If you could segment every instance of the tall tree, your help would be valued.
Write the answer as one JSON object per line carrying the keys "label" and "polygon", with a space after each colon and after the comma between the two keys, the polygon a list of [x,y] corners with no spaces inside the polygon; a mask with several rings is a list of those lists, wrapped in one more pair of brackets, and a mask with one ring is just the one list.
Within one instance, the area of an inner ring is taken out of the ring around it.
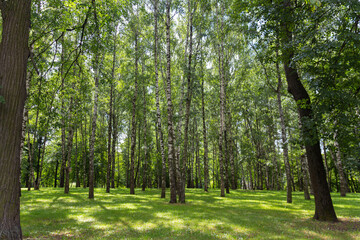
{"label": "tall tree", "polygon": [[0,152],[0,168],[2,172],[0,176],[0,217],[0,239],[22,239],[22,233],[20,223],[20,184],[19,180],[20,168],[20,150],[24,107],[26,98],[26,73],[27,61],[29,54],[28,43],[30,23],[31,0],[24,1],[20,0],[6,1],[0,0],[0,8],[2,20],[2,31],[0,47],[0,95],[4,102],[0,101],[0,133],[1,137]]}
{"label": "tall tree", "polygon": [[95,24],[95,35],[96,40],[95,40],[94,65],[94,79],[95,83],[94,102],[91,130],[90,144],[89,151],[90,149],[89,170],[89,199],[93,199],[94,197],[94,187],[95,183],[94,168],[94,147],[95,143],[96,125],[98,109],[98,103],[99,81],[99,44],[100,38],[99,25],[97,17],[97,12],[95,0],[92,0],[92,5]]}
{"label": "tall tree", "polygon": [[155,84],[156,106],[156,115],[157,119],[156,123],[157,125],[157,129],[156,127],[159,137],[160,146],[161,158],[161,187],[162,189],[161,194],[161,198],[165,198],[166,190],[166,162],[164,146],[161,120],[160,103],[159,91],[158,70],[158,0],[154,0],[154,56],[155,78]]}
{"label": "tall tree", "polygon": [[170,189],[170,203],[177,203],[176,194],[176,184],[175,153],[174,137],[173,118],[173,107],[171,91],[171,49],[170,42],[171,20],[171,0],[166,0],[166,86],[167,108],[168,130],[168,159],[169,167]]}
{"label": "tall tree", "polygon": [[113,157],[111,148],[112,144],[112,134],[115,124],[113,121],[113,100],[114,84],[115,78],[114,80],[115,75],[115,71],[116,51],[116,31],[115,29],[113,48],[113,61],[111,73],[110,88],[109,112],[108,129],[108,154],[107,173],[106,188],[106,192],[109,193],[110,191],[111,180],[113,180],[112,173],[113,172],[111,168],[112,164],[112,159]]}
{"label": "tall tree", "polygon": [[[204,77],[202,74],[202,96],[201,94],[202,100],[202,113],[203,131],[204,150],[204,191],[207,192],[208,192],[209,175],[208,158],[208,144],[207,137],[206,122],[205,109],[205,105],[204,94],[205,96],[204,89]],[[201,66],[202,68],[202,64],[201,62]]]}
{"label": "tall tree", "polygon": [[226,127],[225,118],[225,87],[224,64],[224,46],[223,39],[224,17],[223,15],[224,11],[223,3],[220,1],[221,14],[220,14],[217,6],[217,14],[218,42],[219,40],[218,47],[218,56],[220,89],[220,118],[219,141],[219,157],[220,177],[220,181],[221,197],[225,197],[225,190],[224,192],[225,187],[226,177],[224,162],[226,161],[224,154],[224,135]]}
{"label": "tall tree", "polygon": [[138,28],[137,23],[135,23],[134,32],[134,37],[135,53],[134,60],[135,68],[134,87],[134,91],[132,99],[132,105],[131,126],[131,151],[130,172],[130,194],[135,194],[135,180],[136,180],[134,175],[135,165],[135,159],[136,137],[136,106],[138,90],[138,61],[139,57],[138,50]]}
{"label": "tall tree", "polygon": [[319,139],[317,133],[316,126],[313,121],[313,112],[310,97],[307,91],[301,81],[296,66],[293,62],[294,50],[292,45],[293,41],[293,34],[291,30],[294,23],[292,21],[292,6],[293,2],[290,0],[285,0],[283,4],[283,13],[285,17],[282,18],[281,25],[282,30],[283,62],[286,78],[288,85],[288,90],[293,96],[298,106],[298,109],[302,126],[302,133],[304,137],[306,151],[312,187],[314,192],[315,204],[315,212],[314,219],[325,221],[337,221],[337,219],[332,202],[329,189],[327,184],[325,171],[321,153]]}
{"label": "tall tree", "polygon": [[[292,195],[290,165],[289,160],[288,145],[288,141],[286,131],[285,118],[282,105],[281,93],[282,85],[282,80],[278,62],[277,60],[276,65],[276,69],[278,81],[276,92],[277,96],[277,101],[280,118],[281,132],[282,145],[284,161],[286,178],[287,182],[287,203],[292,203]],[[278,51],[276,51],[276,55],[278,55]]]}

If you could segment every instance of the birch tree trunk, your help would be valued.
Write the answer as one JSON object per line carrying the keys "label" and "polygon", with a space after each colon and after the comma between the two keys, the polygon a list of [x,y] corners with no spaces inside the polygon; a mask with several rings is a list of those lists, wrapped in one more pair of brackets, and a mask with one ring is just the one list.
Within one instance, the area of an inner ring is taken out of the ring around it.
{"label": "birch tree trunk", "polygon": [[[286,177],[287,181],[287,203],[292,203],[292,190],[290,166],[289,160],[288,149],[288,142],[286,132],[285,119],[282,107],[281,93],[282,85],[282,81],[278,62],[276,62],[276,67],[278,82],[276,91],[277,95],[277,101],[280,118],[281,132],[282,145],[284,161]],[[276,51],[276,55],[278,55],[278,51]]]}
{"label": "birch tree trunk", "polygon": [[204,191],[208,193],[209,176],[208,157],[208,148],[207,135],[206,124],[205,107],[204,94],[205,96],[204,89],[204,76],[202,76],[202,112],[203,132],[204,150]]}
{"label": "birch tree trunk", "polygon": [[69,193],[70,178],[71,164],[72,151],[73,139],[74,132],[73,119],[73,112],[72,114],[73,108],[73,98],[71,98],[69,112],[69,131],[67,145],[67,164],[65,167],[65,184],[64,193],[67,194]]}
{"label": "birch tree trunk", "polygon": [[114,79],[116,55],[116,33],[114,36],[113,51],[113,55],[112,74],[110,86],[110,93],[109,110],[108,131],[108,156],[107,171],[106,188],[106,192],[109,193],[110,191],[111,177],[112,171],[111,167],[112,163],[112,152],[111,148],[112,144],[112,138],[113,124],[114,126],[113,119],[113,95],[114,83],[115,79]]}
{"label": "birch tree trunk", "polygon": [[90,149],[89,170],[89,199],[93,199],[94,197],[94,150],[95,140],[96,128],[98,100],[99,82],[99,73],[98,75],[99,69],[99,42],[100,38],[98,22],[97,17],[96,7],[95,0],[92,0],[93,11],[95,20],[96,30],[95,28],[96,35],[97,41],[96,39],[94,66],[94,77],[95,85],[94,100],[94,104],[92,120],[92,128],[90,140],[90,144],[89,151]]}
{"label": "birch tree trunk", "polygon": [[[302,153],[300,157],[301,160],[302,172],[303,177],[304,181],[304,196],[305,200],[310,200],[309,187],[309,179],[307,167],[307,161],[305,153]],[[305,147],[301,146],[301,150],[304,151],[305,149]]]}
{"label": "birch tree trunk", "polygon": [[218,27],[218,38],[220,38],[219,42],[218,57],[219,62],[220,90],[220,118],[219,141],[219,159],[220,177],[220,181],[221,197],[225,197],[225,174],[224,161],[226,161],[224,158],[224,151],[223,147],[224,137],[224,132],[226,128],[225,123],[225,82],[223,70],[224,66],[223,65],[223,40],[222,36],[223,30],[223,16],[219,16],[221,17],[221,22],[220,24],[218,19],[217,21]]}
{"label": "birch tree trunk", "polygon": [[168,157],[169,167],[170,189],[170,203],[177,203],[176,194],[176,182],[175,155],[174,137],[173,118],[173,107],[171,93],[171,58],[170,39],[171,17],[171,0],[166,0],[166,57],[167,61],[166,78],[167,105],[168,125]]}
{"label": "birch tree trunk", "polygon": [[160,148],[162,164],[161,173],[161,185],[162,189],[161,194],[161,198],[165,198],[166,190],[166,162],[164,146],[161,120],[160,103],[159,93],[158,72],[158,26],[157,22],[158,18],[158,0],[154,0],[154,19],[155,23],[154,32],[154,57],[155,73],[156,101],[156,105],[157,125],[157,129],[159,136]]}
{"label": "birch tree trunk", "polygon": [[134,90],[134,94],[132,100],[132,105],[131,136],[131,150],[130,171],[130,194],[135,194],[135,180],[134,176],[135,164],[135,158],[136,138],[136,105],[138,90],[138,85],[137,81],[138,75],[138,32],[137,27],[134,31],[135,37],[135,79],[134,86],[135,84]]}
{"label": "birch tree trunk", "polygon": [[184,137],[184,146],[183,150],[182,159],[180,163],[181,169],[181,179],[176,180],[180,182],[179,201],[181,203],[185,203],[185,191],[186,171],[186,164],[188,156],[188,136],[189,126],[190,112],[192,96],[192,70],[191,66],[192,62],[192,47],[193,43],[192,39],[193,33],[193,25],[192,23],[193,15],[191,7],[191,2],[192,1],[188,0],[189,23],[189,45],[187,69],[187,83],[186,106],[185,114]]}

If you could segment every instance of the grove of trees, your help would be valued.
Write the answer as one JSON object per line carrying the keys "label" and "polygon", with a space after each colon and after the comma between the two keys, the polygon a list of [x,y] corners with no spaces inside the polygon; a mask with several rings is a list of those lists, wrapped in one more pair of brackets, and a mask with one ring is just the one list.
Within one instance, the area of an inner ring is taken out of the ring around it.
{"label": "grove of trees", "polygon": [[292,203],[292,191],[303,191],[305,200],[312,194],[315,200],[315,220],[337,221],[330,194],[335,191],[344,196],[349,192],[360,192],[360,111],[359,106],[360,78],[360,3],[356,0],[254,0],[182,0],[107,0],[103,1],[55,0],[0,0],[0,17],[0,238],[20,239],[21,235],[19,212],[20,187],[37,190],[46,187],[64,188],[64,193],[71,193],[71,187],[89,188],[89,199],[96,198],[93,188],[103,188],[108,193],[114,188],[127,187],[132,195],[141,189],[158,188],[160,198],[169,197],[171,203],[186,203],[185,188],[203,188],[205,192],[220,188],[222,198],[236,189],[257,190],[287,190],[286,201]]}

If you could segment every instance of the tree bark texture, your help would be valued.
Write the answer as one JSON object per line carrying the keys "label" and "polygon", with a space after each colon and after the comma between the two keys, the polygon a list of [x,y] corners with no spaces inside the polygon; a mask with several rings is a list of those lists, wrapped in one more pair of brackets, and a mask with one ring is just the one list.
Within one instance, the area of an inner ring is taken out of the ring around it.
{"label": "tree bark texture", "polygon": [[20,223],[20,184],[19,180],[20,172],[20,152],[22,132],[22,127],[24,106],[26,98],[26,74],[27,60],[29,55],[28,44],[30,21],[31,1],[14,0],[12,1],[0,1],[0,7],[2,19],[2,37],[0,45],[0,95],[5,99],[5,103],[0,103],[0,134],[1,138],[0,151],[0,167],[1,171],[0,178],[0,239],[22,239],[22,233]]}
{"label": "tree bark texture", "polygon": [[[302,132],[305,143],[306,152],[308,161],[310,175],[315,201],[315,212],[314,219],[325,221],[337,221],[337,219],[332,202],[326,179],[326,176],[321,153],[319,140],[318,138],[315,124],[311,124],[313,117],[310,98],[299,77],[296,67],[292,62],[294,54],[292,47],[283,50],[283,56],[284,68],[288,85],[288,92],[293,95],[294,99],[298,105],[298,109],[302,126]],[[288,22],[283,22],[284,36],[283,42],[288,44],[292,42],[292,33],[289,29]],[[285,1],[284,7],[289,15],[291,14],[290,9],[290,1]]]}
{"label": "tree bark texture", "polygon": [[171,0],[167,0],[166,3],[166,58],[167,62],[166,75],[167,108],[168,126],[168,157],[169,167],[170,189],[170,203],[177,203],[176,194],[176,180],[175,157],[174,135],[173,120],[173,108],[171,92],[171,57],[170,38],[171,18],[170,14],[171,6]]}
{"label": "tree bark texture", "polygon": [[219,16],[221,17],[221,23],[218,22],[218,29],[219,41],[218,57],[219,63],[220,89],[220,118],[219,141],[219,159],[220,177],[220,181],[221,197],[225,197],[225,170],[224,163],[226,160],[224,156],[223,141],[224,143],[224,133],[226,128],[225,123],[225,84],[223,60],[223,36],[221,36],[223,31],[223,16]]}
{"label": "tree bark texture", "polygon": [[138,90],[138,85],[137,81],[138,75],[138,31],[136,27],[135,32],[135,71],[134,92],[132,100],[132,107],[131,128],[131,150],[130,171],[130,194],[135,194],[135,180],[134,176],[135,166],[135,158],[136,138],[136,105]]}
{"label": "tree bark texture", "polygon": [[96,37],[96,39],[97,37],[95,49],[96,48],[95,52],[94,73],[95,88],[94,97],[94,104],[92,120],[92,124],[91,128],[92,128],[90,140],[90,145],[89,149],[90,153],[89,164],[89,199],[94,199],[94,182],[95,178],[94,173],[94,149],[96,133],[96,127],[98,107],[98,103],[99,81],[99,44],[100,38],[98,22],[97,17],[96,7],[95,0],[92,0],[93,12],[95,20],[95,27]]}
{"label": "tree bark texture", "polygon": [[160,101],[159,93],[158,72],[158,26],[157,22],[158,18],[158,0],[154,0],[154,19],[155,23],[154,32],[154,58],[155,72],[156,100],[156,105],[157,125],[157,129],[159,137],[162,165],[161,170],[161,187],[162,189],[161,194],[161,198],[165,198],[166,190],[166,162],[163,138],[162,126],[161,122]]}

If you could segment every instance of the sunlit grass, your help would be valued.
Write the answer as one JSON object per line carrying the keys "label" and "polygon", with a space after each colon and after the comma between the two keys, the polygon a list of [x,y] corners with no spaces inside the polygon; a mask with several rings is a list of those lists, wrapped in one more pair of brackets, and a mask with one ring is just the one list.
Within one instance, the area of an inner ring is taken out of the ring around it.
{"label": "sunlit grass", "polygon": [[338,217],[344,221],[340,223],[327,223],[311,220],[314,210],[314,201],[303,201],[303,194],[299,192],[293,193],[293,204],[286,204],[286,192],[256,191],[245,191],[241,190],[233,191],[224,198],[219,197],[220,192],[215,189],[206,194],[200,189],[187,190],[185,205],[168,203],[169,199],[160,199],[160,190],[154,189],[148,189],[144,192],[136,188],[136,195],[130,195],[128,189],[111,189],[111,194],[106,194],[104,189],[95,189],[95,200],[89,200],[87,190],[82,188],[72,189],[69,195],[65,195],[62,189],[47,188],[39,191],[22,191],[21,206],[21,221],[24,238],[37,239],[138,239],[290,239],[360,239],[360,194],[350,194],[345,198],[340,198],[338,194],[333,194],[333,201]]}

